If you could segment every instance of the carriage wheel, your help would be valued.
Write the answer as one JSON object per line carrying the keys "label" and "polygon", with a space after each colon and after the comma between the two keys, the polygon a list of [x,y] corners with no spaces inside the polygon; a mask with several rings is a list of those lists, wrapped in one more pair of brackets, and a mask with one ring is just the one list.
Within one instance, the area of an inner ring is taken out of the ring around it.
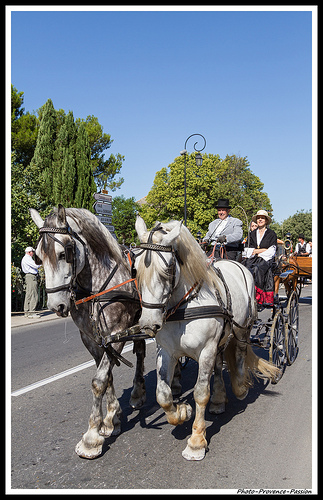
{"label": "carriage wheel", "polygon": [[277,383],[281,378],[283,374],[286,359],[285,342],[285,329],[284,318],[280,310],[274,316],[272,327],[270,331],[270,338],[269,361],[271,362],[280,369],[280,374],[276,378],[272,380],[272,383]]}
{"label": "carriage wheel", "polygon": [[299,299],[300,298],[303,285],[303,283],[302,278],[299,278],[296,285],[295,290],[295,291],[297,295],[297,299]]}
{"label": "carriage wheel", "polygon": [[291,365],[295,360],[297,356],[298,352],[298,340],[299,318],[298,297],[297,292],[293,291],[290,296],[288,302],[287,306],[286,311],[287,320],[285,324],[285,341],[287,360],[288,365]]}

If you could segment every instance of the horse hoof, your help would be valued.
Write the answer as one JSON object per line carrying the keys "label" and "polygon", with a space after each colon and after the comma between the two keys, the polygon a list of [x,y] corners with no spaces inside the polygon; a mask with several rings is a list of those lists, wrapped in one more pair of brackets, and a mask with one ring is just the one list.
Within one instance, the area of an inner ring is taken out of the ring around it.
{"label": "horse hoof", "polygon": [[142,407],[146,401],[146,395],[144,395],[138,398],[131,398],[129,402],[129,403],[131,407],[132,408],[136,410],[137,409],[143,408]]}
{"label": "horse hoof", "polygon": [[179,423],[182,423],[191,419],[193,412],[193,410],[190,404],[186,403],[178,405],[179,415],[180,413]]}
{"label": "horse hoof", "polygon": [[216,403],[211,403],[209,407],[209,413],[214,414],[221,414],[225,412],[225,403],[220,403],[214,404]]}
{"label": "horse hoof", "polygon": [[199,461],[205,458],[205,449],[204,447],[199,449],[192,449],[188,444],[185,449],[182,453],[182,455],[186,460],[191,461]]}
{"label": "horse hoof", "polygon": [[113,435],[115,429],[113,426],[112,428],[105,426],[107,425],[102,424],[99,431],[99,435],[104,437],[107,438]]}
{"label": "horse hoof", "polygon": [[82,440],[76,445],[75,450],[76,454],[81,457],[84,458],[88,459],[92,459],[96,458],[102,454],[102,444],[97,447],[88,448],[85,446],[83,441]]}
{"label": "horse hoof", "polygon": [[249,392],[249,389],[246,390],[246,391],[242,393],[237,395],[238,394],[235,394],[237,398],[238,399],[240,400],[244,400],[247,396]]}

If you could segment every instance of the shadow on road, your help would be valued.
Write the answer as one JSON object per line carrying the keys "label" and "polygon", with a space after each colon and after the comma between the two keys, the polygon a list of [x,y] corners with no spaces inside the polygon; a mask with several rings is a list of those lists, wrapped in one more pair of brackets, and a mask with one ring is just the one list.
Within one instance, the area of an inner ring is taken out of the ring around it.
{"label": "shadow on road", "polygon": [[[139,424],[143,428],[160,430],[164,425],[168,425],[164,412],[157,403],[155,394],[156,388],[156,371],[152,370],[145,375],[147,398],[145,405],[139,410],[133,410],[129,405],[129,401],[132,387],[125,389],[119,401],[123,411],[122,422],[122,432],[123,434],[129,431]],[[218,415],[213,415],[208,412],[208,406],[205,415],[206,423],[211,422],[211,425],[207,425],[206,437],[208,442],[220,431],[221,427],[225,425],[237,415],[244,412],[248,405],[253,404],[261,394],[265,394],[269,397],[274,397],[279,396],[279,392],[270,390],[270,385],[268,380],[259,379],[254,381],[254,386],[250,389],[247,397],[242,401],[237,399],[232,392],[231,388],[230,379],[228,372],[224,371],[224,378],[228,400],[225,413]],[[193,389],[197,378],[198,368],[198,364],[194,361],[190,359],[187,365],[182,371],[182,395],[173,401],[188,402],[195,410],[195,404],[193,394]],[[171,432],[177,440],[186,440],[192,433],[193,416],[190,420],[176,427],[172,428]],[[106,438],[103,448],[102,456],[110,447],[119,436]],[[211,381],[211,390],[213,385],[213,375]]]}

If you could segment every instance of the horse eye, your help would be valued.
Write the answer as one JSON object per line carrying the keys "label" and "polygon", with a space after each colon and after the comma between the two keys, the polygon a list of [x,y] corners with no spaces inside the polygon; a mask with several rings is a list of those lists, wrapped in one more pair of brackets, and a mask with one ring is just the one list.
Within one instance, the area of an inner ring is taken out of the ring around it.
{"label": "horse eye", "polygon": [[65,260],[65,252],[61,252],[58,256],[58,260]]}

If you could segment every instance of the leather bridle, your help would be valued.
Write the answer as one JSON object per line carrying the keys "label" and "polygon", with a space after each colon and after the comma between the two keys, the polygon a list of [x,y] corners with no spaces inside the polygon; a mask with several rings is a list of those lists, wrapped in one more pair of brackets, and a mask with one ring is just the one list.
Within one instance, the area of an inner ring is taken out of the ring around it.
{"label": "leather bridle", "polygon": [[[151,230],[148,238],[147,243],[141,243],[139,247],[142,251],[137,252],[139,253],[134,253],[135,259],[139,256],[146,252],[144,263],[147,268],[151,265],[151,251],[156,252],[160,258],[161,258],[167,269],[167,273],[171,276],[172,281],[171,285],[171,289],[166,301],[162,303],[152,303],[141,300],[141,304],[143,308],[154,309],[162,309],[165,314],[167,310],[168,301],[175,286],[176,270],[176,257],[180,260],[176,252],[172,246],[168,246],[157,244],[152,243],[152,237],[154,232],[159,231],[163,232],[164,234],[168,234],[161,228],[161,224],[159,223]],[[162,252],[166,252],[172,254],[170,263],[168,263],[164,256],[163,257]]]}
{"label": "leather bridle", "polygon": [[[40,236],[37,243],[36,248],[44,234],[48,234],[48,236],[56,242],[63,246],[65,255],[65,261],[72,265],[72,274],[70,282],[66,284],[51,288],[46,288],[46,293],[55,293],[64,290],[68,290],[72,293],[75,287],[76,279],[77,278],[76,273],[77,264],[75,247],[76,247],[75,240],[78,240],[85,248],[85,243],[79,236],[68,224],[66,226],[61,228],[49,227],[43,227],[39,229]],[[70,237],[70,241],[65,244],[54,236],[53,234],[62,234],[66,235]],[[36,263],[40,263],[40,259],[36,255],[35,259]]]}

